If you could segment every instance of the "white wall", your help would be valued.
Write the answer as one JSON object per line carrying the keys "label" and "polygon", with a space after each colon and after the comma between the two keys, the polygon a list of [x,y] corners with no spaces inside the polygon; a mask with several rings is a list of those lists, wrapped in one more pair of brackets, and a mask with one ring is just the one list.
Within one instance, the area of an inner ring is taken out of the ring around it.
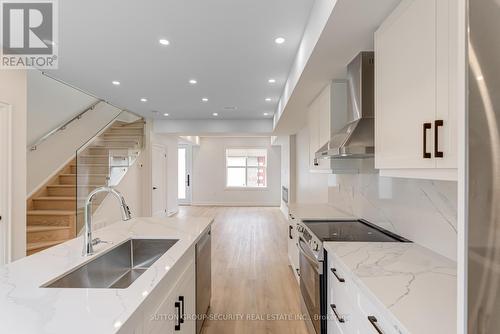
{"label": "white wall", "polygon": [[[149,166],[145,160],[146,157],[143,151],[140,156],[133,166],[128,171],[119,184],[115,188],[122,193],[131,211],[133,217],[141,217],[146,215],[145,212],[143,200],[143,193],[144,191],[143,184]],[[121,218],[121,212],[120,207],[116,198],[110,195],[108,195],[93,215],[93,225],[95,229],[101,228],[105,226],[120,220]]]}
{"label": "white wall", "polygon": [[296,136],[296,190],[295,197],[297,203],[308,204],[326,204],[328,201],[328,174],[315,173],[311,173],[309,167],[309,130],[306,125]]}
{"label": "white wall", "polygon": [[46,133],[70,119],[82,111],[97,100],[97,99],[43,75],[39,70],[28,71],[28,110],[27,133],[27,142],[31,144]]}
{"label": "white wall", "polygon": [[[110,122],[121,110],[103,102],[97,105],[95,109],[87,113],[79,120],[72,123],[63,131],[57,133],[38,146],[36,151],[28,151],[27,156],[27,182],[26,191],[28,196],[34,192],[73,158],[75,158],[76,150],[89,140],[100,130]],[[29,118],[33,115],[29,113]]]}
{"label": "white wall", "polygon": [[[270,137],[202,137],[200,141],[200,146],[193,147],[193,152],[192,203],[195,205],[226,205],[231,206],[235,205],[276,206],[280,206],[281,190],[281,173],[280,168],[281,151],[279,146],[271,146]],[[268,148],[268,189],[242,190],[226,189],[225,150],[232,147],[237,148]]]}
{"label": "white wall", "polygon": [[235,134],[241,135],[245,134],[262,135],[270,135],[273,129],[273,124],[271,119],[251,120],[217,119],[218,120],[210,119],[208,120],[156,120],[154,123],[154,132],[159,134],[192,135],[200,136],[203,135],[209,136],[220,135],[225,135],[227,136]]}
{"label": "white wall", "polygon": [[13,259],[18,259],[25,256],[26,252],[26,146],[27,92],[27,84],[26,71],[16,70],[5,70],[0,72],[0,101],[12,105],[12,177],[13,181],[11,214],[12,212],[12,248],[11,250]]}

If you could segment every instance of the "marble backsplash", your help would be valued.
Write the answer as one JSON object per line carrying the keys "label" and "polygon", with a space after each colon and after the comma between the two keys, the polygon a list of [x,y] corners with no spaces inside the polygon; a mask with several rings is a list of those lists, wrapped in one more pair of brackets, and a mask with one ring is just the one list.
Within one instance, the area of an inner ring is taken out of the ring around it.
{"label": "marble backsplash", "polygon": [[330,174],[328,181],[329,187],[328,196],[329,204],[333,207],[367,220],[402,236],[449,258],[456,261],[457,233],[457,183],[453,181],[438,181],[383,177],[373,173],[364,174]]}

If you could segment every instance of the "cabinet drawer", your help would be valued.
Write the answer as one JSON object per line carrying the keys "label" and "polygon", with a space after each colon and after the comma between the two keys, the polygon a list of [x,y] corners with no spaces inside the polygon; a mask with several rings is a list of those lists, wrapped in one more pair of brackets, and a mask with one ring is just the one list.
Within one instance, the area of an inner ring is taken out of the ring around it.
{"label": "cabinet drawer", "polygon": [[358,319],[355,315],[356,310],[354,306],[357,295],[356,292],[357,290],[346,270],[334,260],[330,260],[328,270],[328,307],[332,317],[329,318],[338,322],[336,317],[331,307],[332,303],[336,306],[337,314],[344,319],[344,323],[338,323],[339,326],[345,330],[346,327],[351,328],[352,323]]}
{"label": "cabinet drawer", "polygon": [[394,322],[388,319],[387,311],[375,306],[371,300],[358,290],[358,295],[356,299],[357,319],[356,321],[362,333],[371,334],[378,334],[377,327],[383,334],[397,334],[406,333]]}

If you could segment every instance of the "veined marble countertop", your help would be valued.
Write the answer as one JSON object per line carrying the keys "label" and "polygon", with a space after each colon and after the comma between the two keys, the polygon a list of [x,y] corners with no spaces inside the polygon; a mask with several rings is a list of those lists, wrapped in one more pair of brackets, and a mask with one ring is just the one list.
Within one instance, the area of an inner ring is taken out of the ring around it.
{"label": "veined marble countertop", "polygon": [[[167,276],[170,270],[192,245],[196,243],[203,233],[213,221],[208,218],[136,218],[126,222],[120,221],[94,232],[94,236],[114,244],[101,244],[94,247],[96,254],[91,257],[82,257],[83,242],[81,237],[69,241],[22,259],[0,268],[0,332],[7,334],[59,334],[97,333],[101,334],[116,333],[122,324],[133,314],[156,285]],[[129,287],[125,289],[73,289],[39,288],[44,284],[99,255],[104,251],[131,237],[140,238],[172,238],[180,240],[160,258]]]}
{"label": "veined marble countertop", "polygon": [[456,291],[457,280],[456,263],[428,249],[413,243],[396,243],[328,242],[323,245],[328,252],[328,257],[332,256],[351,271],[352,279],[360,289],[376,304],[381,308],[386,308],[390,317],[399,322],[398,326],[412,334],[451,334],[456,333],[456,314],[457,310]]}
{"label": "veined marble countertop", "polygon": [[349,214],[345,212],[339,210],[327,204],[290,204],[288,207],[291,214],[296,218],[304,220],[341,219],[357,219]]}

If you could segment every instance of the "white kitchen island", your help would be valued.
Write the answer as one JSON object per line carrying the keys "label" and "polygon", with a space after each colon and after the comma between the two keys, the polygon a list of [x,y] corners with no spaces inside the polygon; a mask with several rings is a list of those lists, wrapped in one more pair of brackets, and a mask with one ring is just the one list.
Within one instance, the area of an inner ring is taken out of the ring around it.
{"label": "white kitchen island", "polygon": [[[168,333],[173,332],[176,319],[170,318],[168,314],[174,313],[174,301],[169,299],[181,290],[189,301],[183,314],[190,315],[195,311],[194,298],[195,274],[194,265],[195,245],[202,235],[208,230],[213,221],[211,218],[188,218],[136,218],[126,222],[120,221],[94,232],[94,236],[110,243],[95,245],[95,255],[88,257],[82,257],[83,241],[80,237],[14,262],[6,266],[0,267],[0,323],[2,323],[2,334],[26,334],[45,333],[49,334],[86,333]],[[130,238],[159,239],[179,239],[176,243],[169,249],[126,289],[54,288],[43,288],[42,286],[105,253]],[[194,333],[194,321],[187,318],[179,333]]]}

